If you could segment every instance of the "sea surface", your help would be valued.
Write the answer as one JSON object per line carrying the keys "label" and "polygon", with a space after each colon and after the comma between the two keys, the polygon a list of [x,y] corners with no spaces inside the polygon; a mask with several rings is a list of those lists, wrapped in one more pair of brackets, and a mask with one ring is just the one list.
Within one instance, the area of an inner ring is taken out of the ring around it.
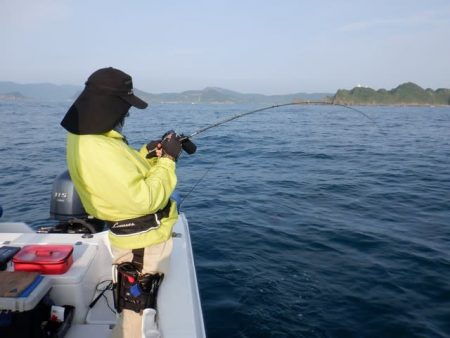
{"label": "sea surface", "polygon": [[[185,197],[182,208],[189,220],[207,335],[211,337],[450,337],[450,107],[358,107],[369,119],[356,112],[340,107],[316,106],[292,106],[256,113],[209,130],[194,138],[199,150],[192,156],[183,155],[178,162],[179,192]],[[35,227],[51,223],[48,218],[51,187],[54,178],[65,169],[65,131],[58,125],[71,102],[30,102],[0,102],[0,202],[4,210],[3,221],[26,221]],[[194,105],[155,105],[144,111],[132,110],[123,130],[132,146],[137,147],[171,129],[187,134],[235,114],[259,108],[251,105]]]}

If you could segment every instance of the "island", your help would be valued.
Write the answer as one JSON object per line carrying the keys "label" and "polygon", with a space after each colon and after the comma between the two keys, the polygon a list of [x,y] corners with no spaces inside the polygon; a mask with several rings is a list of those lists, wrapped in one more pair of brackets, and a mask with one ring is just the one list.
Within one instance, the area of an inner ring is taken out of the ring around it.
{"label": "island", "polygon": [[382,89],[376,90],[366,87],[362,87],[358,86],[350,90],[339,89],[331,99],[335,103],[349,105],[450,105],[450,89],[441,88],[436,90],[429,89],[424,89],[415,83],[407,82],[391,90]]}

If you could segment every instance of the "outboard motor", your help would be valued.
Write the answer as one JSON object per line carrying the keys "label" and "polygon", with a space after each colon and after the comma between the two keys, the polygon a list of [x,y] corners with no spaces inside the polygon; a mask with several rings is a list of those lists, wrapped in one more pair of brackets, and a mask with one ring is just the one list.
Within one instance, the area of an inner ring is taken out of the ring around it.
{"label": "outboard motor", "polygon": [[50,205],[50,214],[51,218],[60,221],[56,226],[48,227],[42,227],[38,229],[38,233],[94,233],[103,231],[105,227],[105,223],[88,215],[85,210],[82,204],[78,194],[71,179],[68,171],[66,170],[56,178],[53,184]]}
{"label": "outboard motor", "polygon": [[66,170],[56,178],[53,184],[50,206],[50,217],[61,221],[73,218],[83,218],[87,217],[87,214],[76,191],[68,171]]}

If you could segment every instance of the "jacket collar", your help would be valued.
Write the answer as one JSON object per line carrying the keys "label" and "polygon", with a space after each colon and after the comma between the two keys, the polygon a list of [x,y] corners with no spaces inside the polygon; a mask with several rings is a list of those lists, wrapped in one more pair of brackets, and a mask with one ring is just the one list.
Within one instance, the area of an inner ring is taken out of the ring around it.
{"label": "jacket collar", "polygon": [[114,130],[111,130],[103,134],[104,136],[114,138],[121,139],[125,139],[125,137],[121,134],[118,132]]}

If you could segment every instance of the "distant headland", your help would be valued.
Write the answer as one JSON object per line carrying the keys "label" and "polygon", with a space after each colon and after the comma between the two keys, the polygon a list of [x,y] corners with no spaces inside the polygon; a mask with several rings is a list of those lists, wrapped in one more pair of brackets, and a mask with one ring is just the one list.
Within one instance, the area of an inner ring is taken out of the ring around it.
{"label": "distant headland", "polygon": [[[450,89],[441,88],[436,90],[430,89],[424,89],[414,83],[408,82],[390,90],[382,89],[376,90],[366,87],[356,87],[350,90],[340,89],[335,93],[299,93],[280,95],[269,95],[242,93],[217,87],[207,87],[201,90],[192,90],[175,93],[163,93],[155,94],[135,89],[136,94],[152,104],[251,104],[266,105],[279,104],[297,101],[324,101],[350,105],[450,105]],[[73,101],[79,94],[83,88],[79,86],[67,85],[56,85],[47,83],[33,84],[19,84],[12,82],[0,82],[0,101],[24,101],[28,100],[55,101]]]}
{"label": "distant headland", "polygon": [[429,89],[424,89],[411,81],[400,85],[392,90],[381,89],[377,90],[365,87],[356,87],[350,90],[339,89],[333,97],[334,102],[337,103],[351,105],[450,105],[450,89],[441,88],[436,90]]}

